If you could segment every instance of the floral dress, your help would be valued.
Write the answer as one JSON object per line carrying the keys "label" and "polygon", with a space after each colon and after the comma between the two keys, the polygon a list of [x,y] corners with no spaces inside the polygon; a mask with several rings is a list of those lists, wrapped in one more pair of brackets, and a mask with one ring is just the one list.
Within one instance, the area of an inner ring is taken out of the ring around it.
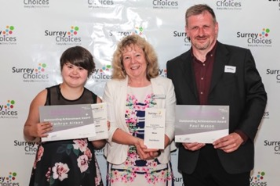
{"label": "floral dress", "polygon": [[[103,185],[98,165],[96,160],[94,148],[92,144],[86,139],[74,139],[70,140],[65,140],[39,143],[38,148],[31,175],[29,186],[101,186]],[[47,101],[46,105],[57,105],[78,104],[95,103],[96,97],[92,92],[86,89],[83,94],[79,99],[75,100],[67,100],[61,95],[60,91],[59,86],[52,86],[54,87],[48,88]]]}
{"label": "floral dress", "polygon": [[[141,160],[137,154],[135,146],[129,146],[129,150],[127,154],[127,160],[122,164],[116,165],[109,163],[108,164],[107,186],[118,186],[135,185],[144,186],[148,185],[161,186],[169,186],[174,185],[172,174],[171,163],[163,164],[160,163],[157,158],[152,160]],[[136,137],[144,139],[145,115],[145,109],[153,107],[157,104],[156,103],[153,97],[152,89],[151,84],[150,86],[137,88],[133,87],[129,87],[126,101],[126,105],[125,118],[127,126],[129,129],[130,134]]]}

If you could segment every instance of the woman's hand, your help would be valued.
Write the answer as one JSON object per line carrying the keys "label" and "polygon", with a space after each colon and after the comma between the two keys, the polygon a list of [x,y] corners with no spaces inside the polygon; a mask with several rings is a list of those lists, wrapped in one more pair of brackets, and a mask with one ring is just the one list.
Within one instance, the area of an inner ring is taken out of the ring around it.
{"label": "woman's hand", "polygon": [[137,141],[135,145],[137,152],[138,156],[139,154],[140,159],[145,160],[155,159],[155,158],[159,156],[159,152],[158,149],[147,149],[146,145],[144,145],[144,141],[141,139],[137,139]]}
{"label": "woman's hand", "polygon": [[41,123],[40,123],[33,125],[30,126],[29,131],[30,136],[37,137],[46,137],[48,136],[48,132],[52,131],[53,127],[52,129],[52,124],[49,122],[43,122]]}

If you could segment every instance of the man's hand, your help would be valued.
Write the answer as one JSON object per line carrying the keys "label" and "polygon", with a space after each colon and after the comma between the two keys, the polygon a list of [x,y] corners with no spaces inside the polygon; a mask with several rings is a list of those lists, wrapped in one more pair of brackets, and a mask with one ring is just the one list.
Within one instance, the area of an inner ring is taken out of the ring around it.
{"label": "man's hand", "polygon": [[186,150],[195,151],[200,149],[206,145],[203,143],[199,143],[195,142],[193,143],[182,143],[182,144]]}
{"label": "man's hand", "polygon": [[225,152],[229,153],[234,151],[238,149],[239,147],[243,142],[243,140],[240,135],[234,132],[235,133],[232,133],[215,141],[213,144],[215,149],[220,149],[224,151]]}

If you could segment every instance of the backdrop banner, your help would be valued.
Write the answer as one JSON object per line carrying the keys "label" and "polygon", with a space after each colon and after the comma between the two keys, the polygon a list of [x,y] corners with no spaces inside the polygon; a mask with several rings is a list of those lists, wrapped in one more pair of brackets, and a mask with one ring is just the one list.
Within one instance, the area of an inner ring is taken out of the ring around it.
{"label": "backdrop banner", "polygon": [[[93,54],[96,68],[85,86],[102,98],[105,83],[111,78],[112,68],[111,64],[112,56],[118,42],[124,37],[131,34],[138,34],[148,40],[153,46],[158,54],[160,75],[166,77],[166,62],[189,49],[190,45],[185,33],[185,12],[187,8],[195,4],[206,3],[214,9],[219,25],[219,33],[218,40],[225,44],[235,45],[250,49],[255,59],[258,70],[262,77],[269,99],[255,142],[255,167],[251,175],[251,186],[278,186],[280,181],[280,134],[280,116],[279,112],[280,72],[279,58],[280,38],[280,25],[277,20],[280,15],[280,0],[214,0],[210,1],[190,0],[73,0],[0,0],[0,77],[1,81],[0,96],[0,144],[1,148],[0,169],[0,186],[28,186],[37,146],[34,142],[25,142],[23,135],[23,127],[29,111],[29,105],[38,92],[48,87],[62,82],[60,71],[59,59],[63,51],[68,48],[77,45],[85,47]],[[175,185],[180,186],[184,185],[180,174],[177,169],[177,150],[172,155]],[[103,149],[95,152],[101,169],[104,183],[106,175],[106,160],[103,155]]]}

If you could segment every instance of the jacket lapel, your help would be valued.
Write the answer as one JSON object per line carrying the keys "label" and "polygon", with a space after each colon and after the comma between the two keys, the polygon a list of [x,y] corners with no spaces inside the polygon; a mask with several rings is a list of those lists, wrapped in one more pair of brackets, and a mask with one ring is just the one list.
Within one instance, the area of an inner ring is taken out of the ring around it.
{"label": "jacket lapel", "polygon": [[220,43],[218,41],[218,45],[216,51],[216,55],[215,59],[214,64],[212,75],[211,86],[210,84],[209,96],[219,81],[222,77],[224,73],[224,69],[229,57],[227,56],[228,52],[226,48]]}
{"label": "jacket lapel", "polygon": [[126,103],[127,91],[128,82],[128,78],[127,76],[124,80],[120,80],[119,83],[119,85],[120,89],[115,91],[120,91],[115,95],[119,95],[118,96],[116,99],[118,104],[116,105],[121,111],[118,113],[124,113],[117,116],[115,117],[118,117],[118,121],[122,121],[121,124],[123,124],[123,129],[126,129],[126,132],[129,132],[127,127],[126,124],[124,115],[125,114],[126,106],[125,107]]}
{"label": "jacket lapel", "polygon": [[[153,93],[156,97],[164,95],[164,97],[165,95],[166,97],[165,92],[162,85],[161,86],[161,82],[159,78],[151,78],[151,82],[152,88]],[[165,104],[165,100],[166,98],[162,99],[156,99],[156,103],[157,103],[156,107],[159,108],[164,108]]]}
{"label": "jacket lapel", "polygon": [[[182,81],[186,81],[185,86],[186,86],[185,88],[190,90],[192,92],[196,99],[198,99],[198,96],[196,83],[195,76],[192,64],[193,59],[192,58],[191,54],[191,50],[190,50],[184,54],[181,59],[181,68],[177,70],[181,70],[183,75],[182,77],[183,77]],[[189,87],[189,88],[187,87],[188,85]],[[182,88],[184,88],[183,86]]]}

